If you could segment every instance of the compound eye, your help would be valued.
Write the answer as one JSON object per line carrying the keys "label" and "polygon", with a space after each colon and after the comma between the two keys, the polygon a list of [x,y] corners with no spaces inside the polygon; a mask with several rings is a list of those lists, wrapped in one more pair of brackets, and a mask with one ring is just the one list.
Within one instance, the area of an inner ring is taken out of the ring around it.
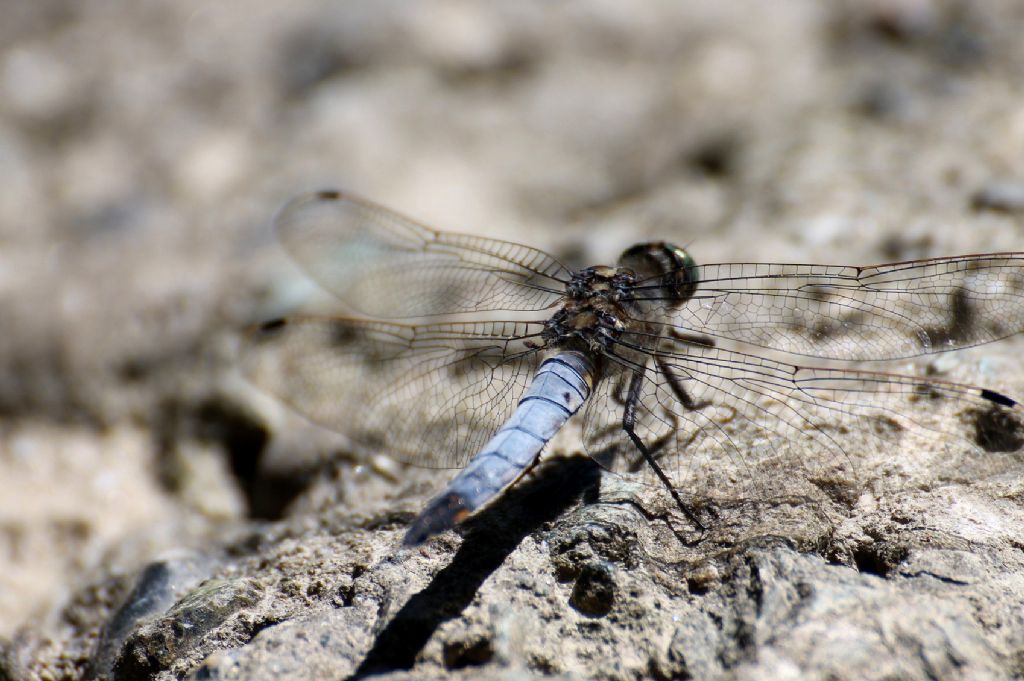
{"label": "compound eye", "polygon": [[696,291],[699,283],[698,268],[696,261],[688,252],[681,248],[673,245],[669,245],[675,261],[675,266],[672,271],[672,285],[681,299],[686,300],[690,299]]}
{"label": "compound eye", "polygon": [[694,258],[684,249],[666,242],[650,242],[635,245],[624,251],[619,260],[619,265],[630,269],[636,274],[638,289],[637,298],[657,298],[667,301],[674,299],[678,305],[693,297],[698,285],[698,269]]}

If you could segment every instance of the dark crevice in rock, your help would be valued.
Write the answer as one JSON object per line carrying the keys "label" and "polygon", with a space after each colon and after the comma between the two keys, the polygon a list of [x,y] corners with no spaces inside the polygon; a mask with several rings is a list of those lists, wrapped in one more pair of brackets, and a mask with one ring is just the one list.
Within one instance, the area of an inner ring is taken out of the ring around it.
{"label": "dark crevice in rock", "polygon": [[587,564],[583,567],[574,585],[569,601],[570,605],[582,614],[591,617],[603,617],[610,612],[615,602],[616,588],[614,567],[609,563],[602,561],[596,561]]}
{"label": "dark crevice in rock", "polygon": [[985,452],[998,453],[1016,452],[1024,446],[1024,425],[1009,409],[993,404],[990,408],[982,410],[975,410],[970,414],[975,430],[974,440]]}
{"label": "dark crevice in rock", "polygon": [[470,642],[453,642],[445,645],[443,654],[445,667],[450,670],[455,670],[473,666],[481,666],[491,661],[495,655],[492,643],[488,638]]}
{"label": "dark crevice in rock", "polygon": [[878,576],[884,578],[888,577],[907,556],[909,552],[907,547],[890,543],[871,544],[862,544],[854,548],[852,554],[854,566],[859,572]]}
{"label": "dark crevice in rock", "polygon": [[[286,473],[267,472],[261,463],[270,437],[267,428],[246,409],[226,397],[212,396],[196,404],[183,404],[173,401],[163,404],[160,410],[161,421],[157,436],[158,447],[165,459],[181,442],[196,441],[214,446],[223,451],[233,476],[246,499],[249,517],[261,520],[277,520],[282,518],[289,504],[308,487],[315,471],[299,470]],[[164,484],[173,491],[177,488],[173,465],[167,464],[162,476]]]}

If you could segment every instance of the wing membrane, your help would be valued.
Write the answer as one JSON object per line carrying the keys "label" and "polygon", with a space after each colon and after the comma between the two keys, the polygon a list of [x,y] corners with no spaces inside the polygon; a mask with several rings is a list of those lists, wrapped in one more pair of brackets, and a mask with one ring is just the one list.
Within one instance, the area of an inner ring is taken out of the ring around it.
{"label": "wing membrane", "polygon": [[474,236],[434,231],[370,202],[337,192],[321,192],[296,198],[286,205],[275,218],[276,231],[287,250],[322,286],[339,297],[351,310],[377,318],[405,318],[495,310],[541,310],[555,303],[570,274],[555,258],[541,251],[517,244]]}
{"label": "wing membrane", "polygon": [[386,454],[423,467],[451,468],[464,466],[510,415],[539,365],[539,355],[523,342],[541,330],[539,324],[519,322],[479,322],[409,325],[345,318],[298,318],[266,323],[250,335],[242,351],[241,366],[248,379],[316,422],[344,434],[360,450]]}
{"label": "wing membrane", "polygon": [[[652,448],[666,474],[681,493],[707,499],[775,499],[795,496],[813,498],[870,483],[881,486],[902,484],[914,471],[927,470],[941,480],[989,471],[1012,461],[1001,453],[1021,447],[1021,407],[1007,397],[977,387],[914,376],[790,364],[713,347],[687,346],[684,351],[662,350],[659,362],[650,365],[637,408],[636,433]],[[607,381],[593,397],[584,421],[585,449],[614,470],[632,472],[653,486],[660,483],[621,430],[625,382],[621,379]],[[848,429],[851,420],[868,419],[869,428]],[[1004,435],[987,433],[985,424],[1000,423]],[[920,464],[931,455],[931,467]]]}
{"label": "wing membrane", "polygon": [[693,299],[673,310],[672,301],[653,300],[660,290],[652,286],[642,287],[637,297],[653,299],[647,318],[655,324],[735,340],[789,353],[838,360],[890,360],[957,349],[1000,339],[1024,330],[1024,253],[1001,253],[940,258],[867,267],[741,263],[698,266],[699,287]]}

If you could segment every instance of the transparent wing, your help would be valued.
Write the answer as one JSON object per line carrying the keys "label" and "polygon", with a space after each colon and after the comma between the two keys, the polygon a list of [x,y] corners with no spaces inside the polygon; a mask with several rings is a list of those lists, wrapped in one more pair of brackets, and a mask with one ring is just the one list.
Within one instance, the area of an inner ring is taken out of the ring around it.
{"label": "transparent wing", "polygon": [[443,468],[462,467],[508,418],[539,366],[538,354],[525,343],[540,331],[541,325],[524,322],[490,322],[407,325],[343,318],[305,318],[273,321],[252,332],[242,348],[241,369],[253,383],[278,397],[311,420],[346,435],[359,451],[387,454],[416,465]]}
{"label": "transparent wing", "polygon": [[[928,470],[936,476],[930,482],[951,477],[962,478],[1018,461],[1020,456],[1002,454],[1022,447],[1021,406],[1001,395],[977,387],[912,376],[789,364],[712,347],[690,346],[660,351],[660,362],[650,362],[637,405],[636,430],[684,499],[745,499],[814,498],[844,496],[866,484],[901,486],[912,471]],[[635,473],[644,483],[661,484],[622,430],[622,417],[631,367],[619,366],[592,397],[583,421],[586,452],[614,471]],[[852,424],[866,418],[869,428]],[[922,457],[931,456],[931,463],[922,466]]]}
{"label": "transparent wing", "polygon": [[640,286],[636,297],[649,300],[646,318],[652,323],[743,342],[795,354],[841,360],[888,360],[957,349],[1000,339],[1024,330],[1024,253],[1001,253],[930,259],[865,267],[744,263],[703,265],[697,268],[699,286],[693,298],[678,308],[671,300],[659,300],[660,286]]}
{"label": "transparent wing", "polygon": [[552,255],[518,244],[467,235],[437,232],[374,204],[339,192],[327,191],[302,196],[287,203],[274,220],[279,238],[291,255],[326,289],[339,297],[351,310],[379,318],[407,318],[490,310],[541,310],[557,301],[570,274]]}

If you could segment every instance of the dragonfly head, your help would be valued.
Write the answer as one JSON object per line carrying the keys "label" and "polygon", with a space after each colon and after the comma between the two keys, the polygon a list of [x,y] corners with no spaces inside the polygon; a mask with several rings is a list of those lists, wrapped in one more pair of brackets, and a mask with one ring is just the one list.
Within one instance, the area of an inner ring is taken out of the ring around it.
{"label": "dragonfly head", "polygon": [[666,242],[660,241],[636,244],[623,252],[619,259],[619,266],[632,270],[636,277],[636,299],[676,300],[679,305],[691,298],[696,291],[699,282],[696,261],[686,250]]}

